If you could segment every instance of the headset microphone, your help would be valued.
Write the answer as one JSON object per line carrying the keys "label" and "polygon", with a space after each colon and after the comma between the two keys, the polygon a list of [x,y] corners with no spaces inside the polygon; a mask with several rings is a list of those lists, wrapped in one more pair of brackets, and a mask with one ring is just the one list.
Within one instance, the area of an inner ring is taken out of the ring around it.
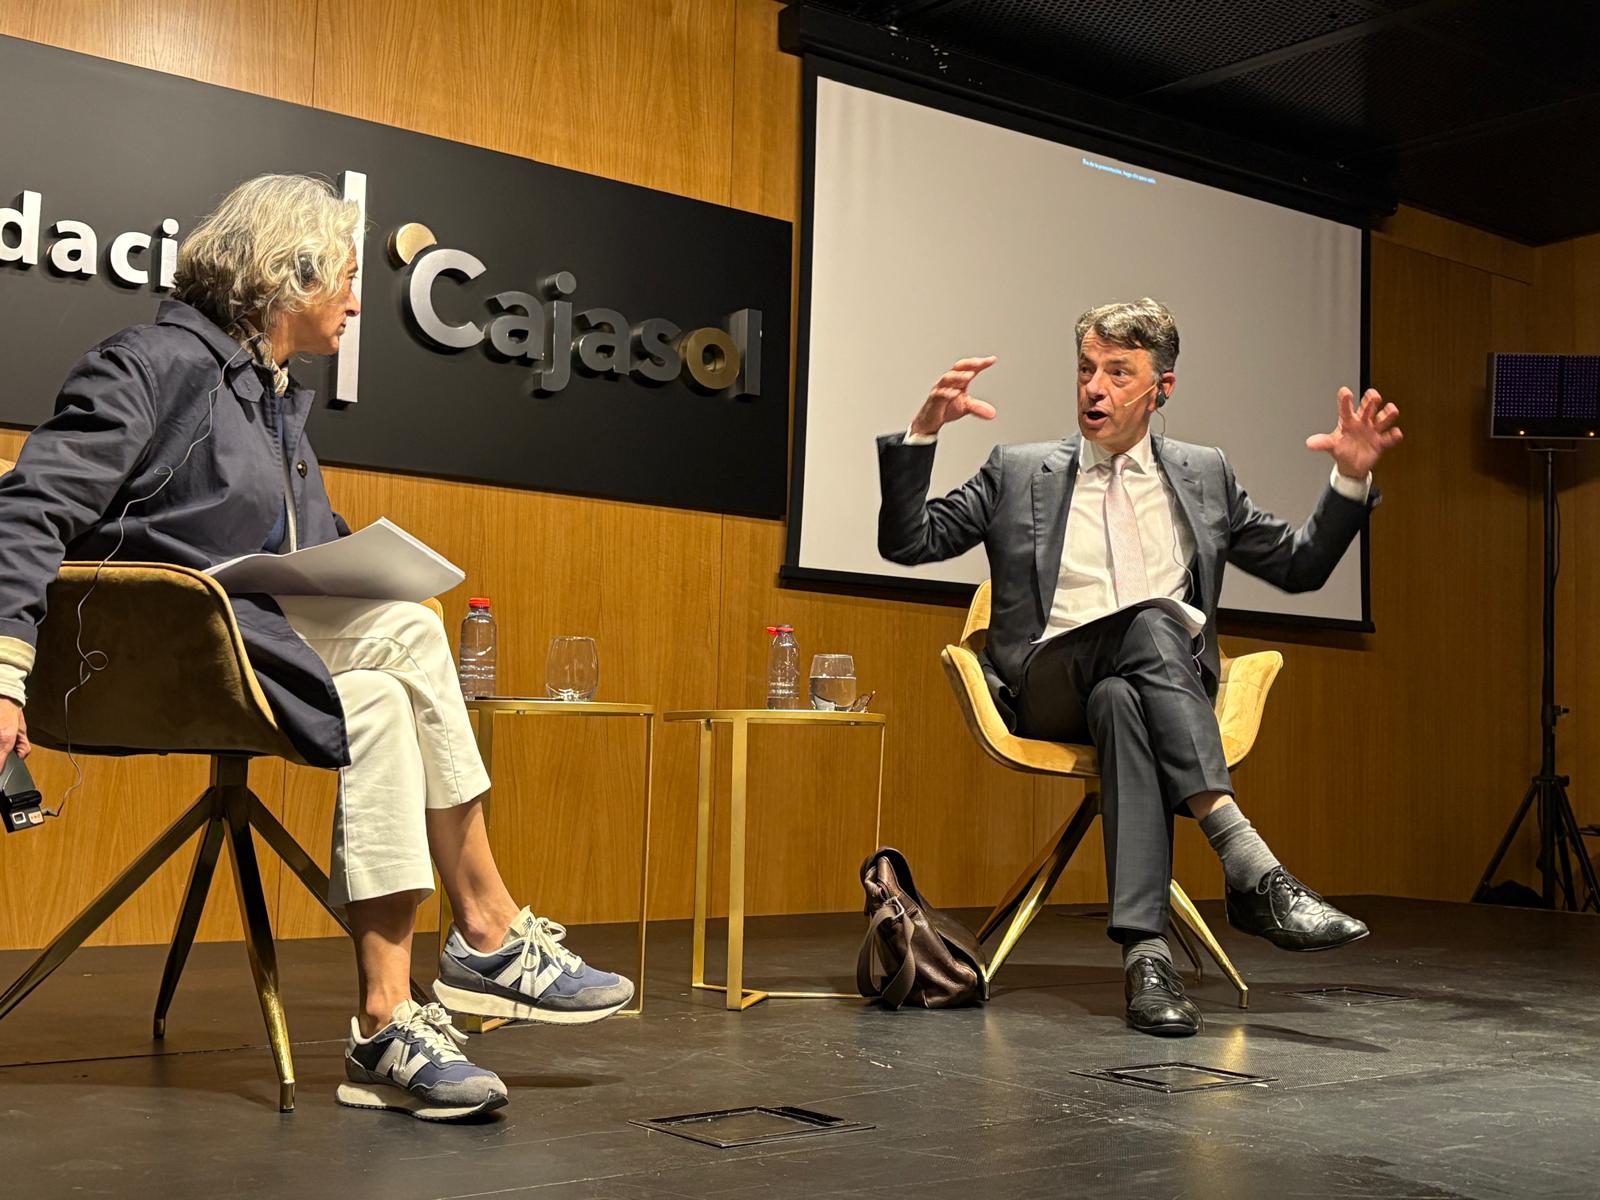
{"label": "headset microphone", "polygon": [[1160,389],[1159,380],[1132,399],[1118,403],[1118,407],[1126,407],[1141,401],[1153,391],[1157,392],[1157,407],[1163,406],[1166,400],[1166,393]]}

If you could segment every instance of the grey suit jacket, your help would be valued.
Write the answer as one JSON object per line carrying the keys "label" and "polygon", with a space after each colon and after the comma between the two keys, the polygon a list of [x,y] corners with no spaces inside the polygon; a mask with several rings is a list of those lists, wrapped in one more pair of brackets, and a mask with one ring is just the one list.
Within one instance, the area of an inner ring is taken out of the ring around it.
{"label": "grey suit jacket", "polygon": [[[993,605],[984,666],[998,706],[1009,723],[1026,656],[1046,626],[1058,580],[1081,439],[1077,434],[1058,442],[997,446],[976,476],[943,497],[927,497],[936,445],[906,445],[903,432],[878,438],[881,497],[877,548],[885,559],[908,565],[949,559],[983,543],[990,566]],[[1375,488],[1364,505],[1326,487],[1308,521],[1298,528],[1254,506],[1219,449],[1153,437],[1154,455],[1192,534],[1197,556],[1191,564],[1196,594],[1189,598],[1213,628],[1224,568],[1230,562],[1290,593],[1317,589],[1327,580],[1379,498]],[[1216,637],[1206,637],[1201,662],[1208,693],[1215,694],[1220,668]]]}

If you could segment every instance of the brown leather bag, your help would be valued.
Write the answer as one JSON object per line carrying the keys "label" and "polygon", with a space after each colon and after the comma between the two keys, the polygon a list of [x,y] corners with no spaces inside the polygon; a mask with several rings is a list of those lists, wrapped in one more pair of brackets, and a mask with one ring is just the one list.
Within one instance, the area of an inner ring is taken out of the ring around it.
{"label": "brown leather bag", "polygon": [[[861,877],[866,896],[865,911],[870,923],[857,962],[857,991],[892,1010],[907,1004],[932,1009],[980,1003],[989,999],[983,952],[972,932],[952,917],[928,904],[918,891],[903,853],[883,846],[862,864]],[[882,978],[874,983],[874,959],[882,963]]]}

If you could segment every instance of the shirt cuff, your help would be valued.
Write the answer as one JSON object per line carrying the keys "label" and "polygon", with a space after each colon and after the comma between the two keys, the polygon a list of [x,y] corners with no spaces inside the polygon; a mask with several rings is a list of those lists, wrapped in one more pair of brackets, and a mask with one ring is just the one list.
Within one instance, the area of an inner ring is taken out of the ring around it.
{"label": "shirt cuff", "polygon": [[0,697],[7,697],[24,706],[26,702],[25,680],[34,663],[35,651],[33,646],[16,638],[0,637]]}
{"label": "shirt cuff", "polygon": [[1369,495],[1373,476],[1369,470],[1364,480],[1357,480],[1342,475],[1335,466],[1330,473],[1330,485],[1340,496],[1365,505]]}
{"label": "shirt cuff", "polygon": [[937,434],[917,434],[908,429],[902,444],[914,446],[935,444],[937,440]]}
{"label": "shirt cuff", "polygon": [[0,698],[12,699],[20,707],[26,707],[25,673],[13,665],[0,662]]}

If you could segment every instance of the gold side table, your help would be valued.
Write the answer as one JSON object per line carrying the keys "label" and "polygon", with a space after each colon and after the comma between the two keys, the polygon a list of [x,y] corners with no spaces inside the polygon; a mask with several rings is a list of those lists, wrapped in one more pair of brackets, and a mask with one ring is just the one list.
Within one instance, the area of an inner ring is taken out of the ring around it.
{"label": "gold side table", "polygon": [[[701,726],[698,766],[698,799],[693,939],[692,986],[726,993],[726,1008],[739,1012],[769,998],[860,998],[856,994],[819,991],[771,991],[744,988],[743,974],[748,733],[751,725],[867,726],[879,729],[879,760],[873,849],[878,846],[881,833],[882,791],[886,718],[884,714],[761,709],[718,709],[669,711],[662,715],[665,722],[695,722]],[[729,833],[729,899],[726,985],[705,982],[705,942],[709,898],[711,810],[714,726],[720,722],[731,726],[733,736]]]}
{"label": "gold side table", "polygon": [[[571,701],[518,697],[489,697],[466,700],[467,709],[476,715],[475,730],[476,741],[485,769],[493,781],[494,718],[498,716],[584,718],[642,718],[644,738],[644,777],[643,814],[640,847],[640,890],[636,992],[633,1006],[618,1011],[618,1016],[637,1016],[643,1013],[645,980],[648,892],[648,861],[651,823],[653,736],[655,709],[653,705],[595,701]],[[448,898],[441,889],[441,931],[448,929],[450,914]],[[507,1022],[492,1019],[479,1022],[477,1031],[489,1031]],[[490,819],[492,790],[483,797],[485,822]]]}

